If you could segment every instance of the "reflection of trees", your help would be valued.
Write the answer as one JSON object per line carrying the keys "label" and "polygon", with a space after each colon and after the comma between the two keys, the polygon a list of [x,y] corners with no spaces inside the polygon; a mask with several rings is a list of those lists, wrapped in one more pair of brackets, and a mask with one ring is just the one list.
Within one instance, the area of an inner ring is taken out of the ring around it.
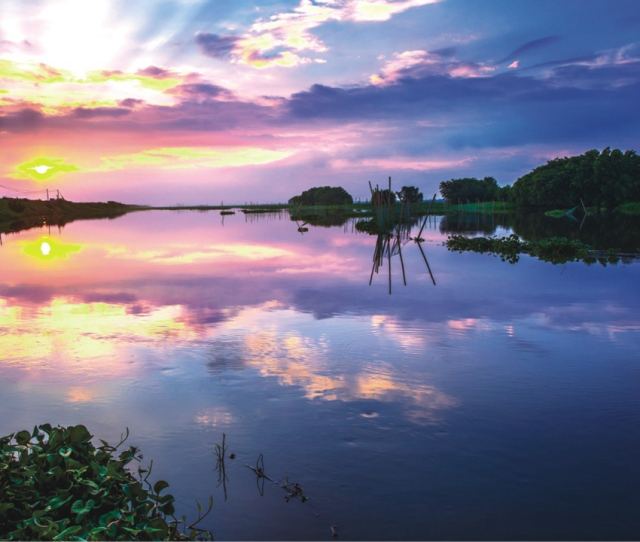
{"label": "reflection of trees", "polygon": [[625,253],[632,253],[640,251],[640,217],[620,214],[604,214],[600,216],[588,216],[583,220],[579,215],[577,220],[565,216],[558,218],[550,217],[538,212],[516,212],[505,214],[461,213],[443,216],[439,226],[441,233],[462,234],[482,233],[486,236],[494,235],[498,228],[511,229],[522,238],[531,241],[539,241],[551,238],[565,238],[571,241],[579,241],[598,250],[616,248]]}
{"label": "reflection of trees", "polygon": [[640,217],[636,216],[613,214],[604,214],[600,216],[587,216],[583,223],[571,220],[567,217],[557,218],[549,217],[539,213],[518,213],[511,216],[511,226],[514,232],[524,239],[535,241],[553,237],[561,237],[582,242],[589,245],[594,249],[601,250],[616,248],[625,253],[634,253],[640,251]]}
{"label": "reflection of trees", "polygon": [[457,214],[443,216],[440,222],[440,231],[443,233],[482,233],[486,235],[494,235],[498,227],[506,229],[511,227],[512,217],[511,213],[496,214],[490,213],[457,213]]}

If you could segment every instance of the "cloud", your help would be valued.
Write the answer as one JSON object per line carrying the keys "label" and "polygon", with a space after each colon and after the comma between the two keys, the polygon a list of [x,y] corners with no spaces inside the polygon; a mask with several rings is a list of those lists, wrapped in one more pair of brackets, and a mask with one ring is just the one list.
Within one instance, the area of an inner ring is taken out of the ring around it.
{"label": "cloud", "polygon": [[75,117],[82,119],[88,119],[108,117],[115,118],[131,114],[131,110],[126,107],[105,107],[87,108],[79,107],[72,110]]}
{"label": "cloud", "polygon": [[33,52],[34,46],[26,39],[19,42],[15,42],[8,40],[0,40],[0,53],[11,53],[17,51]]}
{"label": "cloud", "polygon": [[323,59],[311,57],[310,53],[323,53],[329,50],[322,40],[312,34],[312,30],[330,21],[341,22],[377,22],[386,21],[395,15],[412,8],[434,3],[439,0],[403,0],[399,1],[379,0],[336,0],[316,2],[309,0],[301,0],[299,4],[290,11],[275,14],[267,19],[257,19],[243,35],[220,35],[200,32],[196,34],[196,41],[205,55],[215,58],[229,58],[234,62],[250,65],[257,68],[264,68],[273,66],[290,67],[316,62],[324,62]]}
{"label": "cloud", "polygon": [[552,35],[527,42],[519,47],[497,62],[497,64],[503,64],[501,63],[511,62],[528,53],[548,46],[561,40],[561,36],[556,35]]}
{"label": "cloud", "polygon": [[173,88],[168,91],[169,94],[176,95],[186,98],[191,99],[197,98],[202,99],[215,98],[220,97],[231,98],[231,93],[223,87],[209,83],[202,82],[200,83],[195,83],[183,84]]}
{"label": "cloud", "polygon": [[239,36],[229,35],[221,35],[202,32],[198,32],[196,35],[195,41],[205,55],[213,58],[224,59],[228,58],[241,39]]}
{"label": "cloud", "polygon": [[[149,168],[157,170],[164,169],[191,169],[235,167],[266,164],[287,158],[294,152],[285,150],[273,150],[254,147],[219,147],[169,147],[149,149],[140,152],[103,158],[103,165],[97,169],[101,171],[110,171],[120,169],[140,169]],[[207,257],[211,255],[204,251],[197,257]]]}
{"label": "cloud", "polygon": [[391,2],[386,0],[354,0],[346,3],[345,9],[348,19],[359,22],[382,21],[386,21],[396,14],[401,13],[411,8],[437,3],[440,0],[408,0]]}
{"label": "cloud", "polygon": [[42,126],[45,116],[41,113],[31,108],[26,108],[21,110],[0,116],[0,130],[5,130],[11,132],[23,132],[36,130]]}
{"label": "cloud", "polygon": [[418,78],[433,75],[447,75],[451,77],[483,77],[489,75],[495,68],[477,63],[468,63],[450,59],[445,60],[442,54],[435,54],[422,50],[414,50],[394,54],[394,59],[387,62],[380,72],[369,79],[375,85],[387,85],[395,82],[404,77]]}
{"label": "cloud", "polygon": [[133,109],[142,105],[145,103],[144,100],[137,99],[131,98],[125,98],[127,99],[119,100],[117,102],[120,107]]}
{"label": "cloud", "polygon": [[137,76],[138,75],[155,78],[156,79],[165,79],[171,77],[180,77],[179,74],[169,70],[155,66],[148,66],[147,68],[141,69],[136,72]]}

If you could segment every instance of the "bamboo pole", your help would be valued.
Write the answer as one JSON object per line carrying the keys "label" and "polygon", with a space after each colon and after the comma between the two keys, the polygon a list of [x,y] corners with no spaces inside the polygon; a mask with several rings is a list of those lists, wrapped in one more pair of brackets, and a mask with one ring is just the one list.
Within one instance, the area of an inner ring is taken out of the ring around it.
{"label": "bamboo pole", "polygon": [[417,236],[417,239],[420,239],[420,237],[426,223],[427,218],[428,218],[434,201],[436,197],[436,195],[435,193],[431,201],[430,205],[428,209],[427,215],[426,215],[421,228]]}
{"label": "bamboo pole", "polygon": [[403,260],[401,249],[401,244],[399,236],[398,239],[398,250],[401,264],[402,274],[404,285],[405,286],[407,285]]}
{"label": "bamboo pole", "polygon": [[390,236],[387,242],[388,248],[388,264],[389,284],[389,295],[391,295],[392,291],[391,267],[391,240],[390,242],[391,237]]}
{"label": "bamboo pole", "polygon": [[425,262],[431,278],[434,286],[436,285],[436,282],[434,278],[430,267],[425,254],[421,246],[420,242],[416,243],[418,244],[420,251],[423,257]]}

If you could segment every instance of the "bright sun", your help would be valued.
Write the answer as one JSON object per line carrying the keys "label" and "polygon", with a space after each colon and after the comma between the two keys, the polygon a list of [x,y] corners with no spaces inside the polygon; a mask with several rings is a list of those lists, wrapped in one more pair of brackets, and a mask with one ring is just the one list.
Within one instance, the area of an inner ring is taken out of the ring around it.
{"label": "bright sun", "polygon": [[40,156],[29,161],[18,165],[16,168],[23,179],[25,177],[40,181],[45,181],[56,175],[61,173],[79,171],[79,167],[75,165],[65,163],[65,158],[53,158]]}

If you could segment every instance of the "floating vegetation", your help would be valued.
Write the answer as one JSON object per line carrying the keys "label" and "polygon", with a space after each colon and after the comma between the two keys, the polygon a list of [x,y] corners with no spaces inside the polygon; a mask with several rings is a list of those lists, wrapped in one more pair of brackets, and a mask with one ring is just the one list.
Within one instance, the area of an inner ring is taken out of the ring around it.
{"label": "floating vegetation", "polygon": [[272,213],[277,212],[281,209],[241,209],[241,212],[245,214],[253,214]]}
{"label": "floating vegetation", "polygon": [[[228,480],[226,473],[226,466],[225,459],[227,451],[227,447],[225,442],[226,438],[226,434],[223,433],[223,437],[222,444],[216,444],[214,449],[214,453],[216,456],[216,465],[215,469],[218,474],[218,488],[221,484],[223,488],[225,501],[227,500],[227,492],[226,483]],[[235,455],[231,458],[235,457]]]}
{"label": "floating vegetation", "polygon": [[[208,509],[203,515],[201,506],[198,502],[199,518],[186,527],[186,517],[182,515],[182,523],[175,518],[174,497],[169,494],[160,494],[170,485],[161,479],[152,486],[148,479],[151,473],[152,463],[148,469],[138,468],[139,480],[126,468],[128,464],[142,459],[137,447],[132,446],[116,455],[117,449],[129,438],[128,430],[115,447],[100,439],[102,446],[96,447],[91,443],[92,436],[85,426],[54,427],[44,423],[30,432],[25,430],[0,438],[0,538],[11,540],[182,540],[213,539],[211,533],[194,527],[212,510],[212,497]],[[179,524],[183,523],[183,532],[179,531]]]}
{"label": "floating vegetation", "polygon": [[544,215],[549,217],[556,218],[560,218],[566,216],[567,212],[563,210],[556,209],[554,210],[550,210],[545,212]]}
{"label": "floating vegetation", "polygon": [[235,211],[221,211],[220,214],[223,215],[234,215],[236,214]]}
{"label": "floating vegetation", "polygon": [[514,264],[519,261],[520,254],[525,254],[553,264],[561,264],[581,261],[588,264],[599,263],[604,266],[611,264],[617,264],[621,258],[619,250],[614,248],[603,251],[592,250],[591,246],[576,240],[568,240],[564,238],[554,237],[538,241],[522,241],[515,233],[502,238],[494,237],[482,237],[470,238],[459,235],[450,236],[444,244],[450,251],[463,252],[468,251],[491,254],[495,256],[499,256],[501,260]]}
{"label": "floating vegetation", "polygon": [[[275,480],[266,474],[264,457],[261,453],[256,460],[255,466],[239,460],[238,461],[256,474],[256,482],[258,490],[261,496],[264,496],[265,481],[268,481],[285,491],[285,501],[288,502],[292,499],[298,499],[303,503],[309,500],[300,484],[289,481],[288,476],[283,480]],[[227,495],[226,484],[227,480],[225,458],[233,459],[237,458],[235,453],[227,454],[228,450],[226,443],[226,434],[223,434],[222,444],[216,444],[214,448],[214,454],[216,457],[216,470],[218,473],[218,486],[222,485],[226,501]]]}
{"label": "floating vegetation", "polygon": [[379,235],[385,232],[381,229],[376,219],[372,219],[368,220],[362,220],[358,221],[355,225],[355,229],[360,232],[369,234],[370,235]]}

